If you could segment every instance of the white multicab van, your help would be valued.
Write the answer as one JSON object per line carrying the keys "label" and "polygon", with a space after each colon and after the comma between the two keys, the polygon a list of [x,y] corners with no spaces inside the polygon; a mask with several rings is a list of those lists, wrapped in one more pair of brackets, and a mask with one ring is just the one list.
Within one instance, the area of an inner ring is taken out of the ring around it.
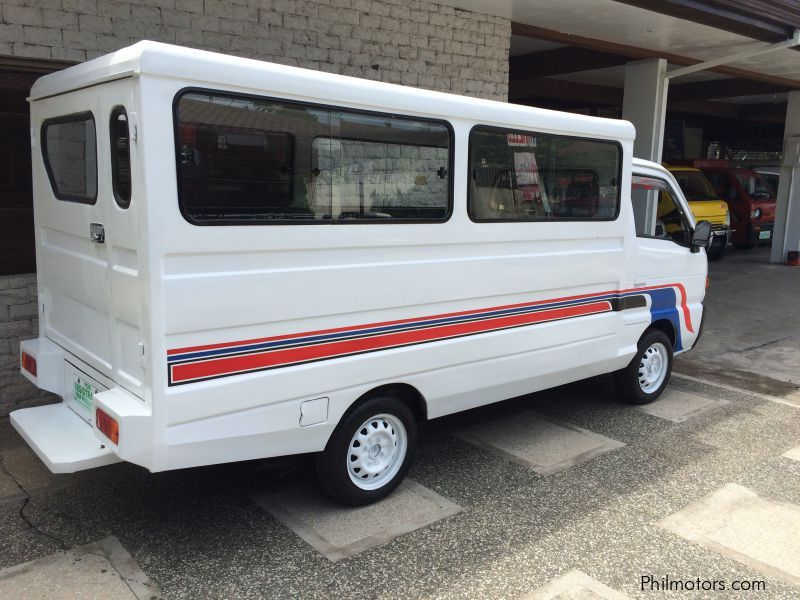
{"label": "white multicab van", "polygon": [[[40,324],[39,338],[21,343],[22,371],[33,383],[62,397],[63,403],[13,411],[11,422],[53,472],[70,472],[125,460],[155,471],[312,452],[323,487],[342,502],[361,505],[389,494],[405,475],[415,448],[417,422],[604,373],[613,373],[622,395],[639,404],[656,399],[668,383],[673,354],[693,348],[701,331],[709,224],[696,224],[673,177],[660,166],[631,159],[634,128],[628,123],[449,95],[149,42],[141,43],[37,80],[30,97]],[[675,204],[669,226],[656,220],[655,203],[666,197]]]}

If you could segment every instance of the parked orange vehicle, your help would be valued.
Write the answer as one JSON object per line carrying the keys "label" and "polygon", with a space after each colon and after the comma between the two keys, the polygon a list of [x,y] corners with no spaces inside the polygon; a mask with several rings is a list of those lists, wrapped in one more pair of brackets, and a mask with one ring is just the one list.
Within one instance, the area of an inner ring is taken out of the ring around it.
{"label": "parked orange vehicle", "polygon": [[727,202],[731,214],[732,242],[736,248],[744,250],[750,249],[760,242],[771,241],[774,222],[776,200],[769,186],[760,174],[753,170],[731,166],[727,160],[710,160],[697,159],[675,162],[700,169],[710,181],[719,197]]}

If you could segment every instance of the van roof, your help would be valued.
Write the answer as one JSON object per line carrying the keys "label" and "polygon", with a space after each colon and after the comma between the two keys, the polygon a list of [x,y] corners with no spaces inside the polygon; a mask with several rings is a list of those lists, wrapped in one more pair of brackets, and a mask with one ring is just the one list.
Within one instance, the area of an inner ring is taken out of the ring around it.
{"label": "van roof", "polygon": [[276,94],[293,99],[320,102],[320,97],[331,103],[344,103],[370,110],[394,110],[499,123],[521,128],[534,127],[539,131],[563,132],[633,141],[635,131],[631,122],[566,113],[409,87],[283,65],[150,41],[142,41],[123,49],[39,78],[33,86],[28,101],[34,101],[122,78],[152,75],[188,81],[199,87],[226,86]]}

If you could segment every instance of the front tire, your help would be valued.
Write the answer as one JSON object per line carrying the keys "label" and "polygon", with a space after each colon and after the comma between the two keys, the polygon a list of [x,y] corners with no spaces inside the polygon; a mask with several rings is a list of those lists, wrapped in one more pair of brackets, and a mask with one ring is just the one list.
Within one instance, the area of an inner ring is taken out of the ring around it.
{"label": "front tire", "polygon": [[727,246],[723,243],[716,246],[713,246],[707,250],[707,259],[710,261],[717,261],[723,258],[724,254],[725,256]]}
{"label": "front tire", "polygon": [[341,503],[352,506],[366,505],[377,501],[389,495],[400,483],[406,475],[416,447],[417,435],[416,422],[412,413],[404,403],[393,397],[383,395],[369,398],[346,413],[332,434],[324,451],[315,456],[315,465],[319,481],[325,491]]}
{"label": "front tire", "polygon": [[673,353],[672,344],[669,338],[663,331],[652,328],[645,331],[639,341],[637,353],[627,367],[614,373],[614,378],[617,389],[621,396],[629,402],[638,405],[648,404],[656,400],[667,386],[671,374],[673,362]]}

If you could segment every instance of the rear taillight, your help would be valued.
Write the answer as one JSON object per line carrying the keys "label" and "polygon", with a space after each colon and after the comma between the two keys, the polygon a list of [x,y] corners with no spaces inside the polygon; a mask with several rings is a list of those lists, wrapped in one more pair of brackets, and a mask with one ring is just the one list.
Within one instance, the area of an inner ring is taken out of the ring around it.
{"label": "rear taillight", "polygon": [[37,375],[37,365],[36,358],[26,353],[27,352],[21,352],[21,367],[35,378]]}
{"label": "rear taillight", "polygon": [[100,431],[111,441],[117,446],[119,443],[119,426],[117,421],[112,417],[99,408],[96,408],[96,428]]}

